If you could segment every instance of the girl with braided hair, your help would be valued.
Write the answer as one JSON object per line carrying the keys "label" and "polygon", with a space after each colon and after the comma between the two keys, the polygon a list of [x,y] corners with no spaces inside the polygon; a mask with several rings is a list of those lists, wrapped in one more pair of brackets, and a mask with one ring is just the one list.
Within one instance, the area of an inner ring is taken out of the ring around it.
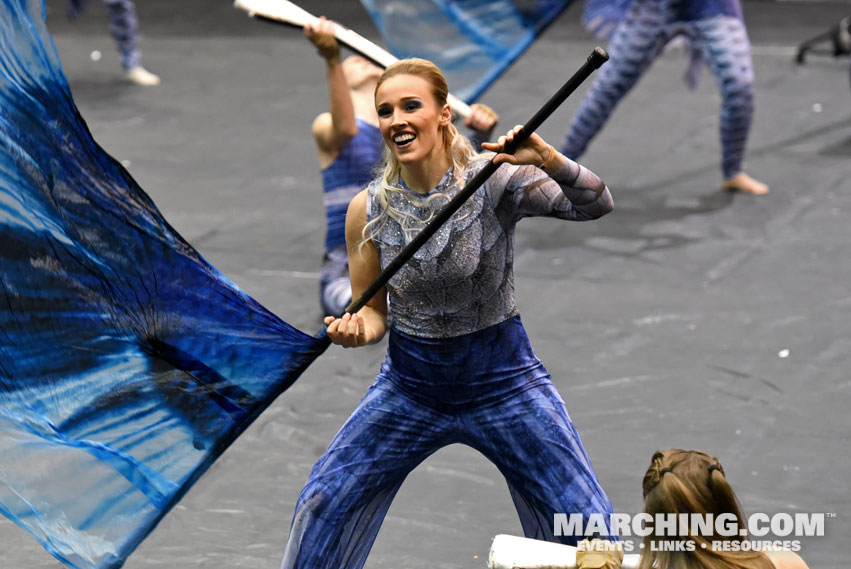
{"label": "girl with braided hair", "polygon": [[[644,510],[652,516],[659,514],[712,514],[714,518],[722,514],[732,514],[736,519],[738,528],[747,528],[737,497],[726,479],[723,468],[717,459],[704,452],[675,449],[655,452],[643,480]],[[725,551],[721,548],[713,547],[713,542],[742,539],[737,532],[735,536],[711,535],[689,535],[682,538],[692,540],[696,546],[693,551],[655,551],[651,545],[653,541],[676,539],[671,537],[650,535],[646,536],[639,569],[665,568],[676,569],[807,569],[806,563],[795,553],[787,551]]]}

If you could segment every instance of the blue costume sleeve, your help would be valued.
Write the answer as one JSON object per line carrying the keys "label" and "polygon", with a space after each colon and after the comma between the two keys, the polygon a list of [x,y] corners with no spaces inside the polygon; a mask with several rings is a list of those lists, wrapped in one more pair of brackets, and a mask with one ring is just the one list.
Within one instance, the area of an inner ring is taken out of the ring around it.
{"label": "blue costume sleeve", "polygon": [[580,164],[567,160],[563,167],[549,176],[536,167],[528,166],[503,165],[486,184],[493,203],[499,203],[498,207],[516,221],[526,217],[545,216],[576,221],[594,220],[613,210],[613,202],[611,194],[604,182],[595,174]]}
{"label": "blue costume sleeve", "polygon": [[74,568],[117,568],[224,449],[329,345],[326,337],[303,334],[262,307],[208,263],[176,233],[126,171],[95,142],[74,104],[45,23],[41,0],[0,0],[0,305],[0,511],[39,540],[53,555]]}

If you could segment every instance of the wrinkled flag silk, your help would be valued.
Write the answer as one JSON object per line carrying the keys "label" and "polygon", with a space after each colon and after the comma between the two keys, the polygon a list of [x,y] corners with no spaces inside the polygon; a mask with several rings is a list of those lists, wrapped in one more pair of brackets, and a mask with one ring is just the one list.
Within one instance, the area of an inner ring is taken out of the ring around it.
{"label": "wrinkled flag silk", "polygon": [[126,171],[95,142],[75,106],[45,22],[42,0],[0,0],[0,308],[0,511],[40,541],[51,554],[74,568],[117,568],[227,446],[328,346],[328,338],[300,332],[259,305],[207,262],[177,234]]}

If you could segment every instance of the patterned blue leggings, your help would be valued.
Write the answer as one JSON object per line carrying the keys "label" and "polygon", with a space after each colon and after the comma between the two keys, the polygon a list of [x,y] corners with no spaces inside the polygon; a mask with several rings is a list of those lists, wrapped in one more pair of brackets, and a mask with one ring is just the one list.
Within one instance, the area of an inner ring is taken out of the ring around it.
{"label": "patterned blue leggings", "polygon": [[750,54],[750,45],[743,22],[736,17],[720,16],[692,22],[678,22],[676,16],[678,5],[677,0],[633,0],[627,13],[616,29],[609,45],[610,61],[602,67],[592,87],[583,100],[570,126],[562,151],[568,157],[576,159],[585,151],[590,141],[600,130],[622,97],[632,88],[669,41],[676,35],[683,33],[702,48],[703,59],[709,64],[721,92],[722,102],[720,133],[722,148],[722,170],[725,178],[729,178],[741,172],[746,142],[753,116],[753,72]]}
{"label": "patterned blue leggings", "polygon": [[611,503],[601,488],[563,402],[541,362],[534,355],[518,316],[473,334],[449,339],[416,338],[391,330],[387,357],[374,384],[314,467],[298,501],[281,569],[361,569],[391,502],[408,473],[438,449],[453,443],[463,443],[483,453],[504,474],[526,537],[576,544],[575,537],[554,537],[554,513],[612,513]]}
{"label": "patterned blue leggings", "polygon": [[109,12],[109,31],[116,43],[122,62],[122,66],[126,70],[139,66],[141,62],[141,53],[138,41],[138,33],[139,25],[134,2],[130,0],[104,0]]}
{"label": "patterned blue leggings", "polygon": [[348,266],[348,259],[346,246],[326,250],[320,273],[320,304],[325,315],[341,316],[352,300],[352,294]]}

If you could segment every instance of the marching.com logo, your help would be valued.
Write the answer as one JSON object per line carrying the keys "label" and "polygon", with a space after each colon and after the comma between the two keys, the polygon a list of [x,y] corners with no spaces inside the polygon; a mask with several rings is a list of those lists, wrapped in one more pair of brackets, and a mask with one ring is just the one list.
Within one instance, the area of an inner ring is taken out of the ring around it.
{"label": "marching.com logo", "polygon": [[[800,550],[800,539],[776,539],[824,536],[826,518],[836,515],[823,513],[779,513],[771,515],[760,513],[751,514],[746,520],[745,527],[741,527],[734,514],[650,514],[646,513],[632,514],[619,513],[582,515],[577,513],[555,513],[554,518],[554,536],[593,537],[641,537],[652,536],[656,538],[705,538],[697,542],[693,539],[666,540],[658,539],[651,541],[651,548],[660,551],[692,551],[699,547],[710,547],[727,551],[768,550]],[[622,544],[625,551],[630,551],[634,546],[628,540]]]}

